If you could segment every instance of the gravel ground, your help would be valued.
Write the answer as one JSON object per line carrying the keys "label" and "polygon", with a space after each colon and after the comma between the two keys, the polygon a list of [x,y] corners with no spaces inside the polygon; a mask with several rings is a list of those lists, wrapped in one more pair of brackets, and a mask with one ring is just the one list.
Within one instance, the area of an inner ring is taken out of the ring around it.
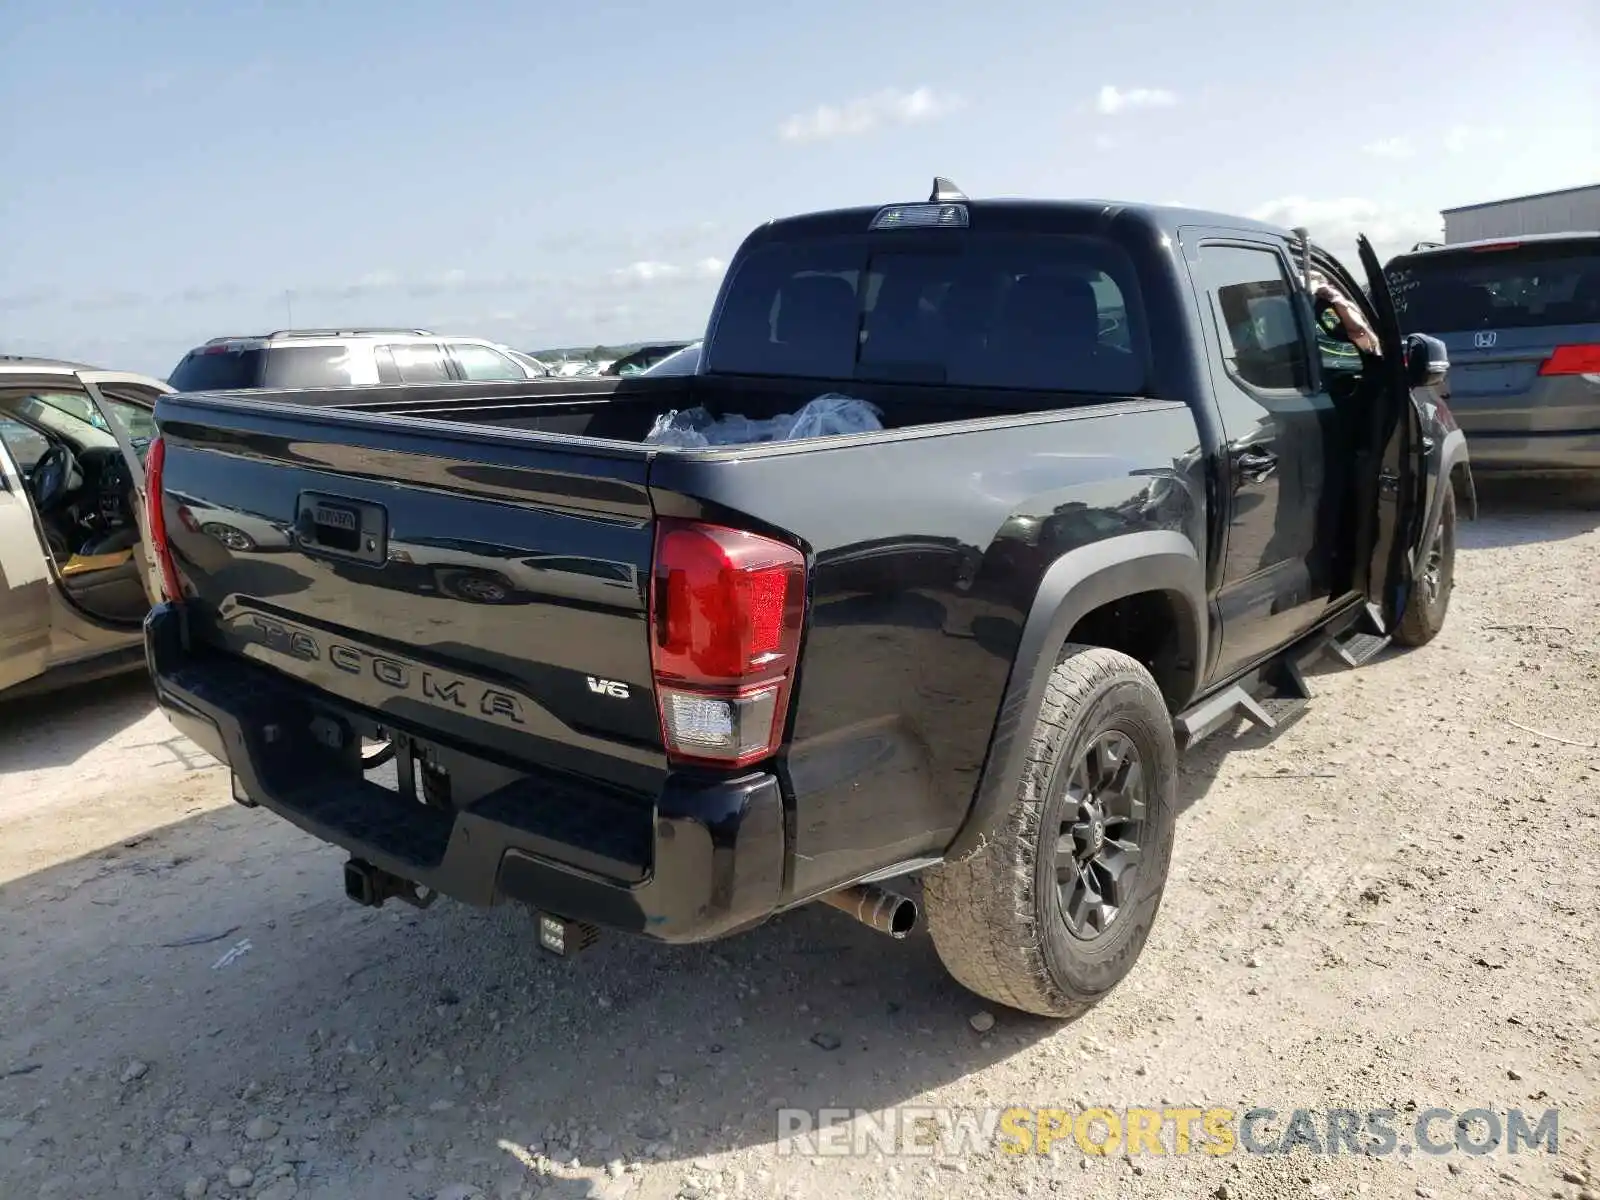
{"label": "gravel ground", "polygon": [[[946,980],[925,937],[892,944],[827,909],[807,910],[718,945],[674,950],[613,937],[571,964],[540,957],[525,913],[461,908],[360,910],[342,897],[339,853],[228,799],[225,775],[154,713],[139,678],[0,713],[0,1196],[323,1198],[902,1196],[1263,1197],[1600,1196],[1600,748],[1600,507],[1536,494],[1489,496],[1483,521],[1463,525],[1456,597],[1446,632],[1430,647],[1316,675],[1312,708],[1278,738],[1223,734],[1187,759],[1173,878],[1152,941],[1128,982],[1097,1010],[1066,1027],[991,1010]],[[1047,1157],[976,1149],[941,1159],[781,1155],[775,1147],[777,1107],[882,1109],[907,1105],[1397,1109],[1560,1109],[1560,1154],[1084,1156],[1069,1140]]]}

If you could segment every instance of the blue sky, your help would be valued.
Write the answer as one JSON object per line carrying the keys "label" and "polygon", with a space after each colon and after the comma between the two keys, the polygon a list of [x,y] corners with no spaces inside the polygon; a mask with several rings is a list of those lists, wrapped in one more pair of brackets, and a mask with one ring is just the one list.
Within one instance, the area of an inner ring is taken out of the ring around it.
{"label": "blue sky", "polygon": [[1188,203],[1309,225],[1339,252],[1359,228],[1391,251],[1440,232],[1440,207],[1600,181],[1600,7],[1591,0],[1539,0],[1515,17],[1502,0],[1317,5],[1336,17],[1320,28],[1299,5],[1126,0],[1116,4],[817,0],[798,6],[684,0],[672,5],[463,0],[449,7],[414,3],[10,0],[0,38],[0,229],[0,350],[52,354],[165,376],[185,348],[214,335],[297,325],[398,322],[494,337],[520,347],[698,334],[724,264],[749,229],[769,217],[821,207],[920,198],[936,172],[978,195],[1088,196]]}

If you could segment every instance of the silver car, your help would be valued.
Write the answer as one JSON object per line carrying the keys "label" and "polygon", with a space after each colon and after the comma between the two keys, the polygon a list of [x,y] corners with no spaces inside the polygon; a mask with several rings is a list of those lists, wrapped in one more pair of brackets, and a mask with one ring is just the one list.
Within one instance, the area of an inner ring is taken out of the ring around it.
{"label": "silver car", "polygon": [[142,622],[158,590],[144,526],[144,456],[155,430],[151,410],[168,386],[146,376],[109,372],[54,360],[0,357],[0,700],[144,667]]}
{"label": "silver car", "polygon": [[1385,269],[1404,331],[1431,334],[1447,343],[1451,365],[1448,405],[1469,440],[1475,473],[1532,474],[1584,472],[1600,478],[1600,236],[1599,232],[1544,235],[1421,248],[1392,260]]}
{"label": "silver car", "polygon": [[215,338],[185,354],[168,379],[173,389],[180,392],[224,390],[442,383],[454,381],[517,382],[551,375],[545,363],[498,343],[479,338],[442,336],[423,329],[366,328],[282,330],[257,336]]}

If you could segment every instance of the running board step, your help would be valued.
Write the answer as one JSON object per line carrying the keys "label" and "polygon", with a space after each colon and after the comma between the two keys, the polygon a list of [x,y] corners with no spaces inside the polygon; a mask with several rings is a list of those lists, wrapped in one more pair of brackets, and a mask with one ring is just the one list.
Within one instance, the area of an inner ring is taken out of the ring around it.
{"label": "running board step", "polygon": [[1268,730],[1280,730],[1301,715],[1309,707],[1309,699],[1302,697],[1281,696],[1264,698],[1258,701],[1260,707],[1266,715],[1270,723],[1265,726]]}
{"label": "running board step", "polygon": [[1351,667],[1359,667],[1372,659],[1391,643],[1391,637],[1377,634],[1356,632],[1340,638],[1328,639],[1327,651]]}
{"label": "running board step", "polygon": [[1260,729],[1271,732],[1279,731],[1299,716],[1308,706],[1311,692],[1297,663],[1292,659],[1285,659],[1254,679],[1254,693],[1246,688],[1246,680],[1233,685],[1179,715],[1174,722],[1179,749],[1186,750],[1241,716]]}
{"label": "running board step", "polygon": [[1298,696],[1271,695],[1257,698],[1251,695],[1239,684],[1224,690],[1193,709],[1179,715],[1175,722],[1179,750],[1186,750],[1229,724],[1237,717],[1242,716],[1255,726],[1266,731],[1279,731],[1308,708],[1309,698]]}

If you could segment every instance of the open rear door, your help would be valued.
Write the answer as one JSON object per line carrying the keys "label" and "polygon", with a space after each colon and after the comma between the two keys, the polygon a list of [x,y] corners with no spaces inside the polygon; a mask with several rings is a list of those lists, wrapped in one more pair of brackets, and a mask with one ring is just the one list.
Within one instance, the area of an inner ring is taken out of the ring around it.
{"label": "open rear door", "polygon": [[1422,435],[1420,416],[1410,393],[1402,335],[1395,308],[1381,264],[1365,236],[1359,236],[1358,248],[1377,322],[1385,384],[1368,427],[1375,452],[1376,479],[1362,480],[1370,508],[1361,524],[1367,532],[1361,548],[1366,556],[1369,611],[1382,632],[1390,634],[1404,609],[1415,578],[1415,553],[1424,511],[1425,474],[1421,457]]}
{"label": "open rear door", "polygon": [[145,505],[145,456],[155,433],[153,409],[159,396],[171,390],[143,376],[106,372],[81,371],[78,376],[115,439],[130,472],[134,494],[131,501],[132,514],[140,534],[138,549],[147,593],[155,604],[161,595],[159,570],[150,540]]}

